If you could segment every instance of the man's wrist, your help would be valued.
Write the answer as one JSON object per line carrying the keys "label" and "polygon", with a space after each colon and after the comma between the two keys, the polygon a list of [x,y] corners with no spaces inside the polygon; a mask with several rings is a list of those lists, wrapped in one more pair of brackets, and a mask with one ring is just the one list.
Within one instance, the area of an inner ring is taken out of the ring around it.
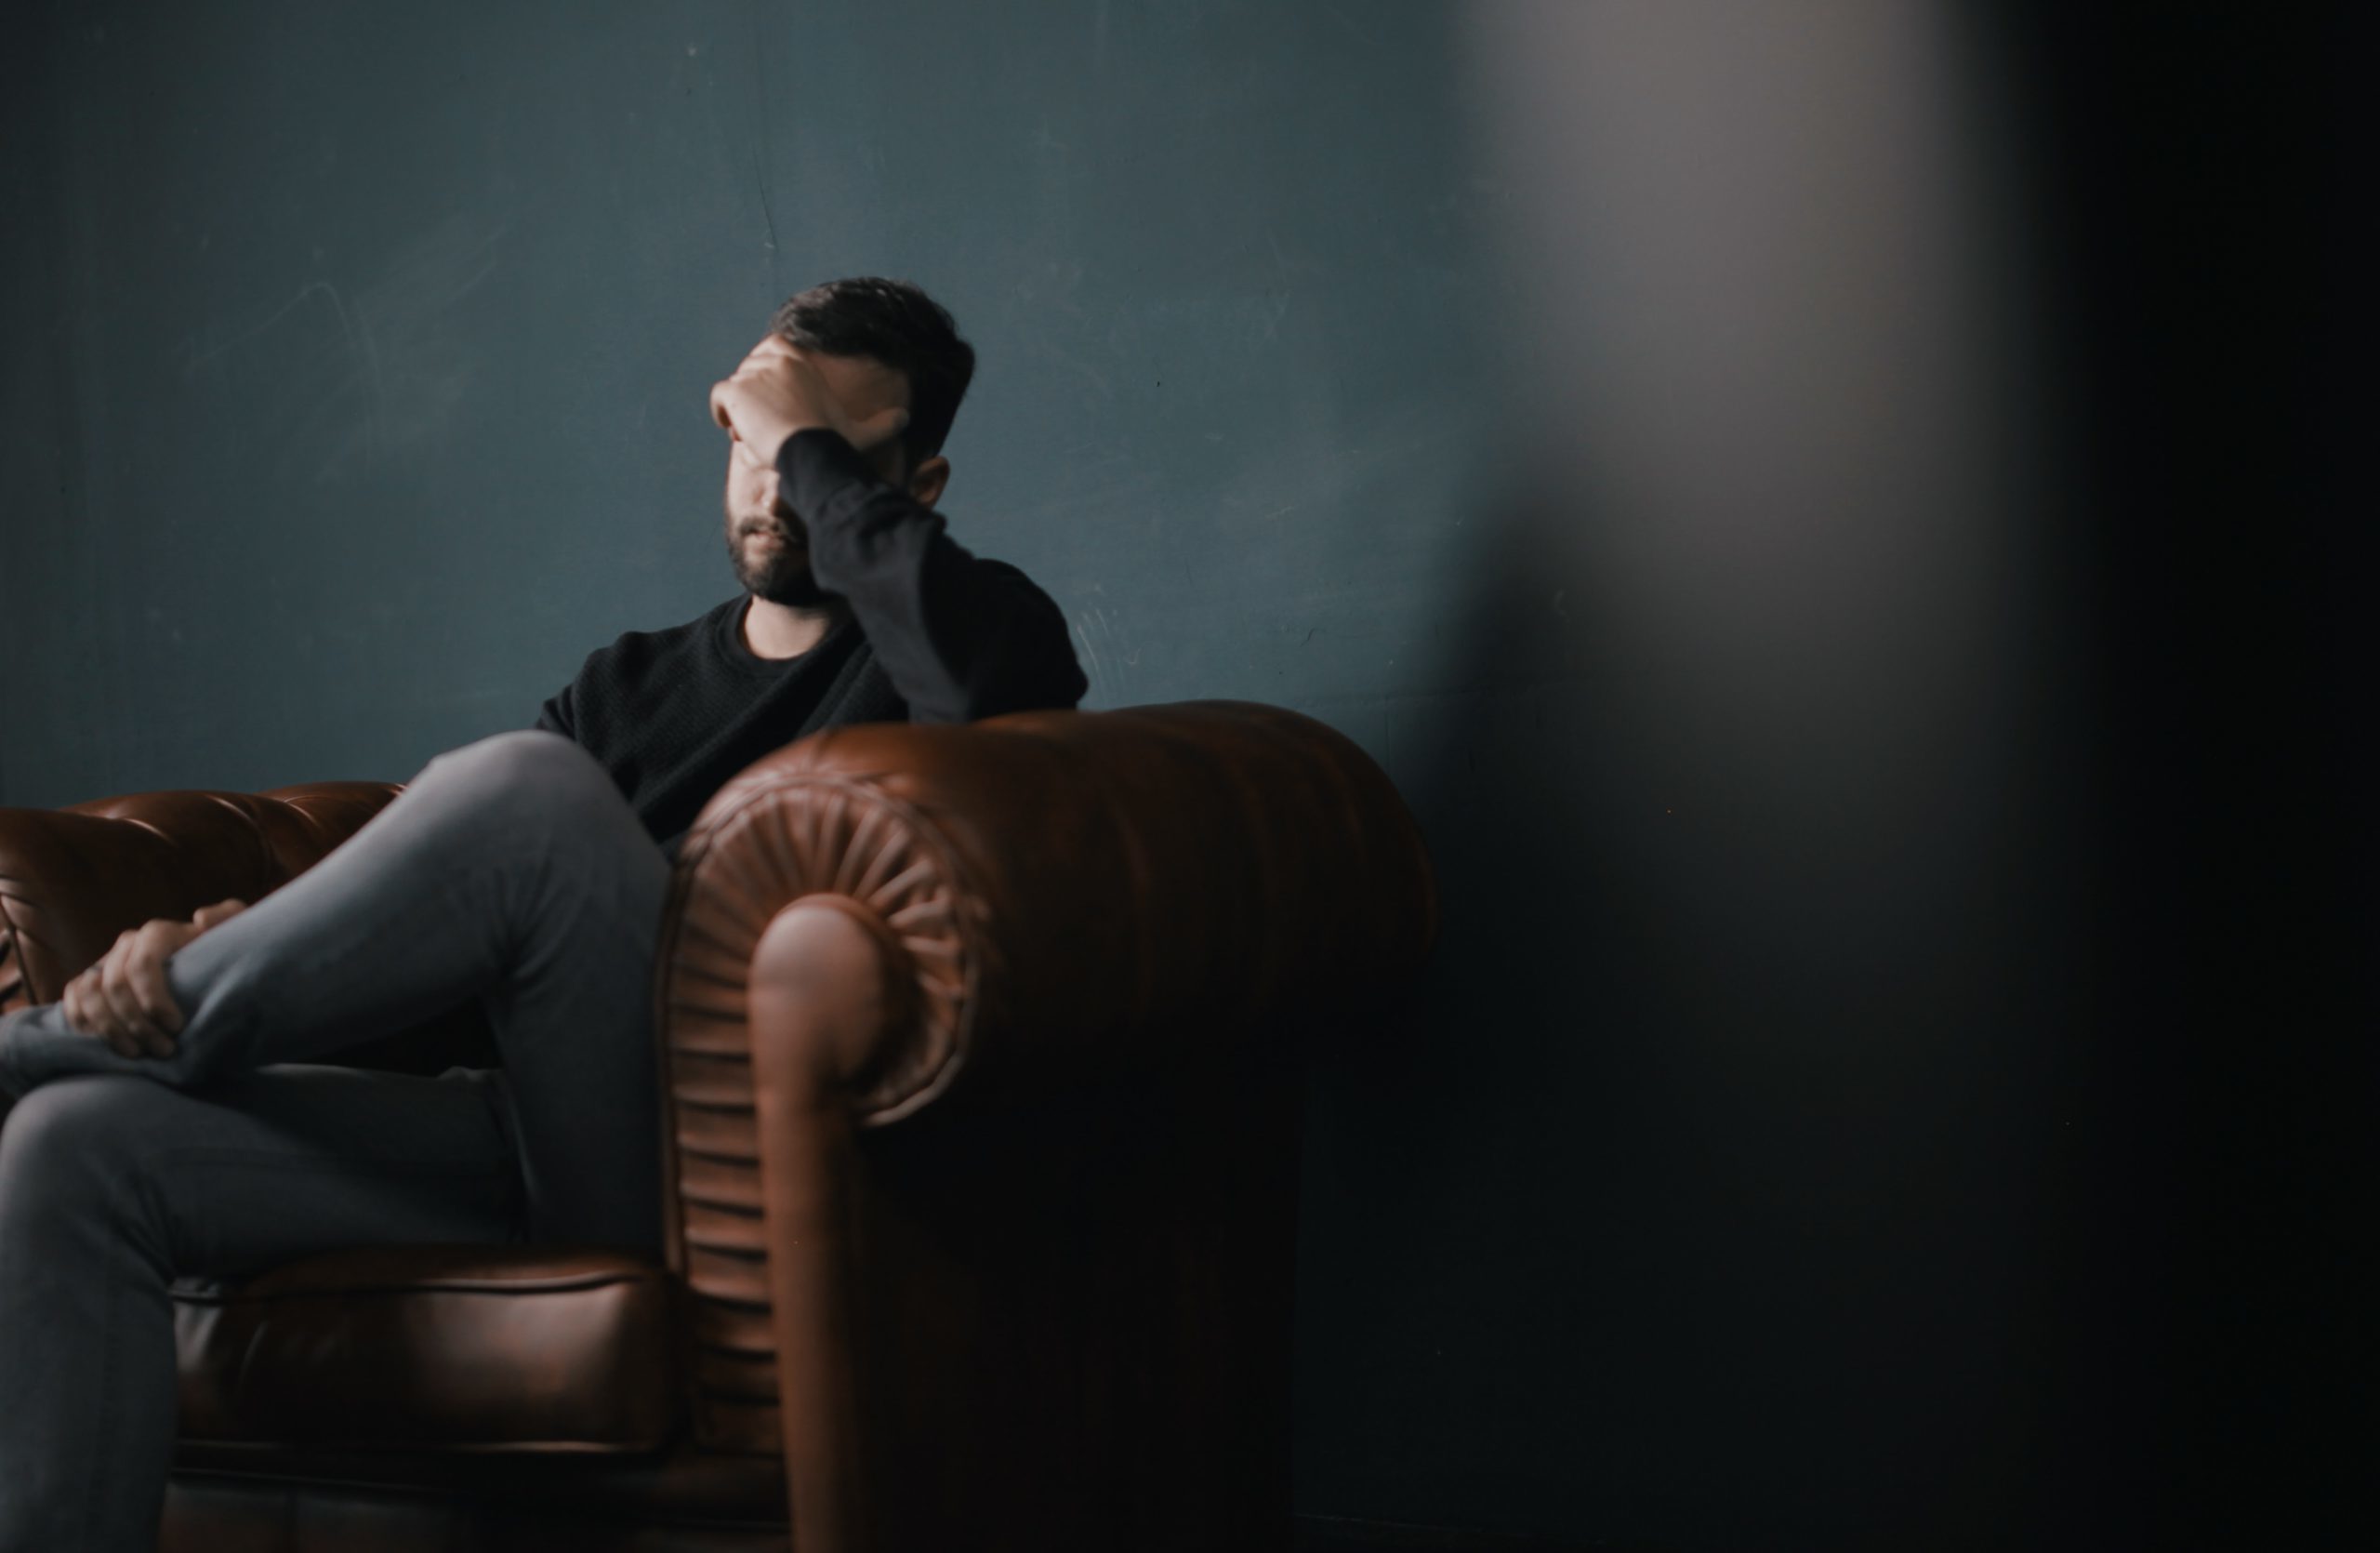
{"label": "man's wrist", "polygon": [[833,526],[840,516],[890,490],[883,479],[840,431],[829,427],[811,427],[786,439],[774,466],[779,475],[780,498],[809,524],[813,542],[813,565],[816,560],[815,545],[823,530]]}
{"label": "man's wrist", "polygon": [[795,438],[806,431],[833,429],[823,422],[800,421],[789,424],[774,445],[761,450],[766,461],[773,466],[776,465]]}
{"label": "man's wrist", "polygon": [[801,425],[789,431],[779,445],[772,461],[782,478],[789,481],[792,477],[790,466],[796,458],[798,445],[827,454],[831,458],[849,453],[856,455],[848,439],[835,427],[821,422]]}

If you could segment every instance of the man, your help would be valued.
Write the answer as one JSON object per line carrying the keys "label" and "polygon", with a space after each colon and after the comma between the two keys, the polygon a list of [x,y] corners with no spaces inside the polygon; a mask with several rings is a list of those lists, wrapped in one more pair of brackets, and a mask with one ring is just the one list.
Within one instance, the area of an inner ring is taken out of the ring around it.
{"label": "man", "polygon": [[[388,808],[320,864],[251,909],[233,902],[128,934],[55,1003],[0,1016],[0,1088],[19,1096],[0,1130],[0,1550],[152,1548],[175,1435],[175,1353],[167,1284],[185,1274],[236,1281],[312,1251],[361,1243],[549,1241],[658,1252],[660,1218],[649,976],[673,850],[709,795],[767,751],[822,727],[905,718],[945,722],[1077,703],[1086,687],[1058,608],[1021,573],[955,545],[934,510],[950,474],[940,448],[974,366],[947,313],[911,285],[866,278],[826,284],[786,302],[767,337],[710,396],[730,442],[725,538],[743,593],[684,626],[620,637],[544,707],[534,730],[496,737],[436,758]],[[308,1062],[474,999],[488,1012],[504,1067],[417,1079]]]}

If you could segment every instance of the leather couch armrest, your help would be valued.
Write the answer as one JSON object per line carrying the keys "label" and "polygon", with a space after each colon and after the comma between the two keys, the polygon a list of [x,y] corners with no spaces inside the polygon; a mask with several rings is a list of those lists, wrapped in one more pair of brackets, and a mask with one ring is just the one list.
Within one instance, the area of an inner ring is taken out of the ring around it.
{"label": "leather couch armrest", "polygon": [[[835,1364],[838,1295],[843,1210],[814,1192],[851,1137],[918,1116],[1046,1116],[1120,1084],[1170,1095],[1222,1094],[1250,1044],[1297,1027],[1305,1008],[1339,1010],[1389,995],[1414,972],[1435,934],[1435,891],[1417,827],[1386,776],[1353,742],[1310,718],[1260,705],[1204,701],[1104,712],[1024,712],[966,726],[866,725],[819,735],[762,759],[713,796],[681,849],[659,948],[655,990],[664,1091],[668,1258],[687,1281],[696,1435],[717,1450],[790,1453],[848,1431],[782,1427],[780,1397],[798,1397],[806,1417],[850,1392],[800,1356]],[[787,1460],[815,1538],[840,1516],[836,1470]],[[998,1173],[1013,1163],[984,1157],[972,1169]]]}
{"label": "leather couch armrest", "polygon": [[333,782],[285,788],[260,794],[171,790],[105,799],[58,810],[0,809],[0,1011],[57,999],[70,979],[105,952],[121,932],[157,917],[186,918],[201,907],[228,897],[254,901],[319,860],[385,805],[399,790],[387,783]]}
{"label": "leather couch armrest", "polygon": [[1028,712],[964,726],[872,724],[819,735],[757,762],[712,799],[683,846],[660,952],[659,1011],[681,1072],[700,1089],[712,1054],[738,1061],[753,958],[776,915],[801,899],[826,896],[872,925],[903,985],[887,989],[892,1015],[872,1042],[840,1056],[851,1115],[862,1126],[895,1122],[960,1082],[969,1094],[1079,1078],[1133,1062],[1172,1063],[1289,1009],[1395,987],[1415,970],[1436,932],[1432,872],[1414,821],[1383,773],[1344,736],[1298,713],[1250,703],[1197,702],[1103,712]]}

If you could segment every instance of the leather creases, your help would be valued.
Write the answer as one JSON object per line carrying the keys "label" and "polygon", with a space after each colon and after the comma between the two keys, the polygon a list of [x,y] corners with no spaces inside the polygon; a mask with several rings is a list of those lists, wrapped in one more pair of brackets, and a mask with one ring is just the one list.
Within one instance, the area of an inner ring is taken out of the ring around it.
{"label": "leather creases", "polygon": [[668,1170],[667,1238],[672,1268],[684,1278],[689,1296],[691,1374],[696,1437],[711,1448],[773,1453],[780,1439],[748,1017],[754,952],[777,913],[803,899],[828,896],[897,946],[912,984],[887,1005],[899,1012],[848,1079],[847,1104],[863,1125],[894,1120],[927,1101],[957,1069],[963,1052],[978,959],[963,923],[969,913],[945,851],[921,817],[867,782],[820,776],[793,776],[760,766],[716,794],[681,851],[657,960],[656,996]]}

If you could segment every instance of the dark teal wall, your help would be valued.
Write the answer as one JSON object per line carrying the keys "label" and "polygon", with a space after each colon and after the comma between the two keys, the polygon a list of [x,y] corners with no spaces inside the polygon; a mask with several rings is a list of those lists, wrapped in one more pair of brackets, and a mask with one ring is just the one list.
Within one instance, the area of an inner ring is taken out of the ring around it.
{"label": "dark teal wall", "polygon": [[981,350],[985,367],[949,451],[959,471],[946,505],[965,539],[1041,577],[1075,622],[1100,706],[1200,695],[1263,696],[1365,719],[1413,674],[1440,608],[1433,564],[1448,541],[1442,515],[1482,417],[1474,300],[1482,284],[1448,97],[1446,16],[1407,5],[1354,21],[1325,7],[871,5],[73,6],[55,9],[41,85],[54,95],[39,182],[10,225],[37,324],[9,364],[13,437],[61,472],[10,471],[4,598],[20,646],[71,671],[20,678],[0,799],[33,804],[167,784],[249,787],[330,776],[404,776],[438,750],[526,720],[592,644],[693,614],[734,590],[714,529],[724,458],[704,398],[791,289],[841,272],[908,274],[945,299]]}
{"label": "dark teal wall", "polygon": [[2314,391],[2326,341],[2316,238],[2314,66],[2354,51],[2231,22],[2096,33],[2059,7],[1242,0],[51,4],[0,21],[0,803],[47,805],[119,790],[408,776],[437,750],[514,725],[616,631],[684,619],[733,591],[716,529],[724,450],[704,400],[790,290],[846,272],[908,274],[947,300],[983,353],[946,505],[964,541],[1026,566],[1066,609],[1100,706],[1233,696],[1299,707],[1346,729],[1382,761],[1420,812],[1443,872],[1447,936],[1409,1024],[1316,1073],[1301,1277],[1299,1498],[1309,1512],[1704,1547],[2184,1545],[2221,1503],[2323,1505],[2311,1474],[2348,1432],[2281,1429],[2357,1342],[2334,1266],[2371,1078],[2322,1042],[2373,1028],[2358,916],[2318,910],[2359,855],[2344,739],[2350,565],[2315,497],[2342,415]]}

